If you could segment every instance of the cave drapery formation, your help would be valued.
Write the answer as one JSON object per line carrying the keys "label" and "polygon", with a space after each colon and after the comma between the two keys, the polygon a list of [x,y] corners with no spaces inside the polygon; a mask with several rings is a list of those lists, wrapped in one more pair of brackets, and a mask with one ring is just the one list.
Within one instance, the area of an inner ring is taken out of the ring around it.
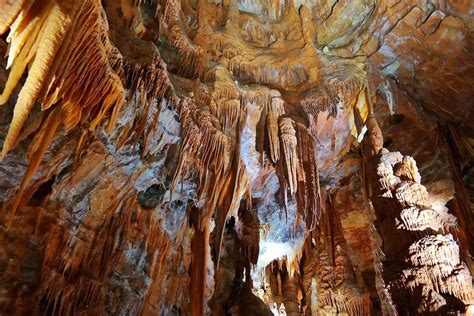
{"label": "cave drapery formation", "polygon": [[278,0],[0,0],[0,96],[0,204],[0,315],[205,315],[429,315],[474,313],[473,272],[474,232],[474,4],[468,0]]}

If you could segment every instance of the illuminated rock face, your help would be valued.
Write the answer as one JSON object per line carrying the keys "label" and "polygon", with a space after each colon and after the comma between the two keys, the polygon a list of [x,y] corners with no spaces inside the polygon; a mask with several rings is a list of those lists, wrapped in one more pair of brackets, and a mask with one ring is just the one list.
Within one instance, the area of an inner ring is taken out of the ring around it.
{"label": "illuminated rock face", "polygon": [[470,1],[308,0],[302,1],[84,0],[0,0],[0,55],[0,105],[0,141],[3,159],[0,165],[0,314],[9,314],[232,315],[386,315],[472,313],[474,301],[472,279],[474,180],[474,91],[473,6]]}

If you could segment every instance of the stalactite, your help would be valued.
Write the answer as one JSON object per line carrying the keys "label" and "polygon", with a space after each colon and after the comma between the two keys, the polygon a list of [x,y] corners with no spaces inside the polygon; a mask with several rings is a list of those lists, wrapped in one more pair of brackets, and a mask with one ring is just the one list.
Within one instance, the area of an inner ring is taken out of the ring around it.
{"label": "stalactite", "polygon": [[12,202],[12,211],[8,226],[10,226],[15,216],[17,210],[22,200],[23,194],[28,184],[41,163],[41,161],[58,128],[61,123],[61,109],[55,108],[45,121],[45,125],[47,129],[43,128],[36,136],[30,154],[31,160],[27,170],[23,178],[15,197]]}
{"label": "stalactite", "polygon": [[220,121],[223,131],[227,131],[231,130],[235,128],[237,123],[241,116],[240,103],[238,100],[229,100],[225,102],[220,102],[217,106],[217,111],[216,115]]}
{"label": "stalactite", "polygon": [[335,118],[338,112],[338,108],[341,104],[345,109],[349,110],[351,106],[356,106],[355,102],[359,93],[365,90],[365,86],[360,81],[360,79],[352,78],[343,81],[336,78],[333,78],[324,83],[324,86],[319,90],[317,94],[306,97],[301,102],[303,109],[308,115],[311,114],[314,118],[318,117],[320,112],[327,112]]}
{"label": "stalactite", "polygon": [[325,94],[314,97],[307,97],[301,101],[304,110],[308,115],[312,115],[314,117],[318,117],[319,112],[327,112],[335,117],[337,113],[337,108],[328,95],[324,92]]}
{"label": "stalactite", "polygon": [[355,77],[350,77],[346,80],[332,79],[327,82],[327,89],[329,93],[330,98],[333,104],[339,103],[345,106],[354,104],[355,99],[360,91],[365,91],[364,85],[359,78]]}
{"label": "stalactite", "polygon": [[136,91],[145,92],[147,100],[151,101],[157,99],[170,95],[171,84],[169,80],[166,62],[157,57],[149,63],[139,63],[125,62],[123,66],[123,75],[127,84],[130,88],[130,96],[134,96]]}
{"label": "stalactite", "polygon": [[[199,173],[198,202],[203,196],[207,200],[204,207],[198,211],[196,226],[197,234],[201,234],[208,229],[210,218],[214,215],[217,227],[215,240],[216,264],[218,268],[223,233],[225,224],[228,216],[231,211],[237,210],[242,196],[247,189],[248,177],[242,163],[238,146],[233,150],[234,143],[240,143],[241,121],[243,116],[237,104],[229,103],[227,109],[217,103],[216,115],[221,121],[224,130],[236,128],[237,133],[235,142],[222,131],[216,128],[209,117],[195,106],[194,101],[188,100],[181,109],[181,119],[183,123],[183,143],[177,168],[172,186],[173,191],[179,179],[187,171],[183,168],[192,158],[194,165]],[[205,283],[195,280],[198,292],[192,294],[192,301],[201,306],[201,295],[205,287]],[[192,314],[202,315],[201,307],[196,307]],[[207,258],[204,263],[199,260],[199,266],[207,265]]]}
{"label": "stalactite", "polygon": [[296,131],[295,130],[291,118],[284,117],[280,121],[280,129],[283,151],[285,160],[285,164],[287,175],[287,181],[292,195],[297,192],[298,176],[298,166],[297,145]]}
{"label": "stalactite", "polygon": [[13,22],[24,6],[26,0],[17,0],[13,1],[7,0],[5,0],[0,3],[0,7],[2,7],[2,11],[0,14],[0,34],[3,34]]}
{"label": "stalactite", "polygon": [[[238,208],[242,197],[248,186],[248,176],[242,163],[238,157],[238,161],[234,163],[238,166],[235,167],[235,172],[229,174],[229,180],[233,182],[229,184],[229,187],[225,186],[219,195],[219,201],[217,205],[215,217],[217,230],[216,231],[217,236],[216,241],[216,265],[218,268],[220,257],[220,253],[223,233],[226,222],[230,213],[235,212]],[[231,191],[231,195],[227,194]]]}
{"label": "stalactite", "polygon": [[283,100],[274,98],[276,99],[272,99],[271,103],[269,107],[267,107],[267,127],[268,135],[270,143],[270,153],[272,161],[275,163],[280,159],[280,143],[278,135],[278,123],[279,117],[284,114]]}
{"label": "stalactite", "polygon": [[[166,238],[164,243],[162,240],[159,244],[161,248],[156,248],[148,253],[154,253],[154,259],[155,257],[153,273],[151,276],[154,284],[149,288],[151,289],[147,294],[144,304],[145,308],[143,312],[147,311],[146,307],[150,308],[150,312],[154,310],[150,301],[156,300],[157,296],[164,296],[163,285],[166,280],[166,266],[172,264],[177,264],[177,257],[170,260],[167,257],[171,252],[169,239]],[[177,302],[179,297],[180,291],[182,291],[181,284],[173,283],[170,290],[172,294],[169,298],[165,297],[166,301]],[[182,304],[180,308],[183,312],[187,312],[187,304]],[[183,280],[178,280],[187,285],[189,282],[189,275]]]}
{"label": "stalactite", "polygon": [[[90,311],[92,310],[88,306],[94,306],[105,299],[104,287],[100,283],[90,279],[82,278],[79,279],[76,286],[68,284],[63,275],[57,273],[53,271],[46,270],[48,273],[48,280],[45,280],[45,286],[43,298],[47,303],[46,304],[45,311],[52,315],[67,315],[81,312],[86,309]],[[99,308],[95,307],[96,312],[98,312]]]}
{"label": "stalactite", "polygon": [[321,214],[322,205],[321,204],[321,193],[316,155],[313,139],[309,134],[306,127],[299,123],[296,123],[296,136],[298,140],[297,150],[300,174],[298,176],[297,200],[298,206],[298,210],[305,212],[303,214],[307,228],[311,231],[314,229],[318,222]]}
{"label": "stalactite", "polygon": [[[208,262],[207,253],[207,247],[209,247],[209,229],[208,225],[205,225],[203,230],[199,229],[196,225],[194,234],[192,238],[192,244],[191,246],[192,252],[190,278],[191,291],[190,292],[190,312],[192,316],[200,316],[204,314],[205,294],[205,288],[206,284],[205,280],[206,276],[207,260]],[[200,210],[195,209],[195,219],[196,223],[200,220],[199,215]]]}
{"label": "stalactite", "polygon": [[[131,213],[135,199],[129,196],[126,189],[118,198],[107,207],[108,211],[102,214],[108,216],[101,224],[97,235],[88,235],[88,231],[83,231],[82,234],[66,236],[61,240],[59,240],[46,250],[44,269],[44,277],[41,284],[40,296],[44,298],[46,305],[45,309],[53,315],[59,315],[75,313],[85,309],[89,310],[93,309],[100,310],[105,298],[105,290],[106,286],[103,281],[109,274],[113,264],[120,256],[128,232]],[[57,238],[57,231],[52,230],[47,238]],[[86,277],[79,273],[85,270],[89,271]],[[94,220],[93,216],[86,219],[92,224]],[[72,282],[78,277],[79,283]],[[118,214],[113,212],[118,209]]]}
{"label": "stalactite", "polygon": [[[302,100],[303,111],[307,114],[309,123],[308,130],[314,140],[315,146],[318,150],[317,160],[321,161],[319,168],[323,170],[329,168],[328,161],[338,161],[351,150],[352,145],[357,146],[361,141],[366,129],[365,125],[367,120],[369,104],[367,98],[365,97],[367,88],[354,79],[346,83],[340,83],[336,85],[333,92],[329,91],[314,100],[313,96]],[[339,97],[329,98],[330,92]],[[318,102],[322,100],[326,105],[321,106]],[[338,134],[338,139],[332,136]]]}

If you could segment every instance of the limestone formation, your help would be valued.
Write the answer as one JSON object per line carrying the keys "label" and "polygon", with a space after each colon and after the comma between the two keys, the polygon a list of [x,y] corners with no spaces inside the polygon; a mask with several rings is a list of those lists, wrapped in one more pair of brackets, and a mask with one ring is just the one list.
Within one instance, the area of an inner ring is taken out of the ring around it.
{"label": "limestone formation", "polygon": [[293,1],[235,0],[0,0],[0,204],[0,315],[470,315],[474,309],[474,291],[472,286],[474,243],[474,89],[474,6],[471,1],[317,0]]}

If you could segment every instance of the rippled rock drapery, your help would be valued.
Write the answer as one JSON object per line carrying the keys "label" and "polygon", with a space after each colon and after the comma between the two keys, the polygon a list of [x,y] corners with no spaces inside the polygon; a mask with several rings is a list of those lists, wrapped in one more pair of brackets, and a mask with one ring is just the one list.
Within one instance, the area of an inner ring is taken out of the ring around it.
{"label": "rippled rock drapery", "polygon": [[110,0],[0,0],[0,82],[0,139],[3,159],[0,164],[0,314],[86,314],[161,315],[244,314],[335,315],[467,313],[473,312],[473,206],[474,121],[473,6],[469,1],[308,0],[304,1]]}

